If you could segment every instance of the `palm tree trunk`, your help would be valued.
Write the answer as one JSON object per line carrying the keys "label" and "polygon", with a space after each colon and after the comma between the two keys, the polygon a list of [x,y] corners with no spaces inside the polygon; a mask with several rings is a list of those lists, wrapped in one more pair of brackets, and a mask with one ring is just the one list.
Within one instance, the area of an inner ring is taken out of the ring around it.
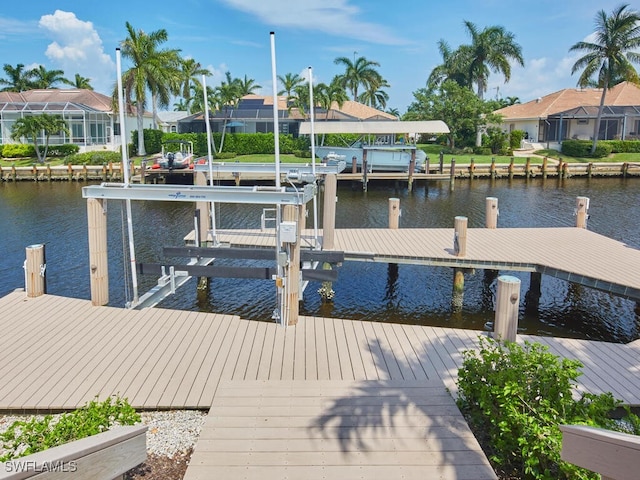
{"label": "palm tree trunk", "polygon": [[608,86],[608,82],[605,81],[605,85],[603,86],[603,90],[596,119],[594,128],[593,141],[591,149],[591,155],[594,155],[597,145],[601,120],[603,112],[606,94]]}
{"label": "palm tree trunk", "polygon": [[[142,156],[146,155],[144,140],[144,134],[143,115],[144,109],[137,106],[137,117],[138,139],[138,155]],[[121,133],[122,139],[124,140],[127,138],[124,134],[124,125]],[[126,144],[123,140],[123,144],[122,148],[127,148]]]}
{"label": "palm tree trunk", "polygon": [[153,118],[152,123],[153,129],[157,129],[157,97],[155,93],[152,93],[152,110]]}

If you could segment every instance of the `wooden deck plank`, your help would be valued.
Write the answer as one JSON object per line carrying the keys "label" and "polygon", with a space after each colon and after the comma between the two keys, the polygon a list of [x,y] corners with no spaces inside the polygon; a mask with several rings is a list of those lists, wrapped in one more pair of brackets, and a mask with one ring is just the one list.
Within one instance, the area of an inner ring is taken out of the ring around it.
{"label": "wooden deck plank", "polygon": [[345,336],[345,329],[344,324],[345,320],[339,319],[333,319],[336,343],[338,352],[338,356],[340,364],[340,378],[343,380],[351,380],[355,379],[354,371],[352,365],[351,354],[348,347]]}
{"label": "wooden deck plank", "polygon": [[368,339],[363,327],[363,322],[355,321],[350,323],[354,329],[354,333],[357,342],[360,347],[360,357],[362,361],[366,379],[370,380],[374,380],[378,378],[377,369]]}
{"label": "wooden deck plank", "polygon": [[381,344],[377,336],[372,323],[368,322],[362,322],[363,330],[367,339],[367,343],[369,347],[376,369],[377,375],[377,379],[385,380],[389,380],[391,376],[387,367]]}
{"label": "wooden deck plank", "polygon": [[265,344],[267,327],[270,326],[265,322],[257,322],[258,324],[247,364],[247,368],[245,373],[244,378],[248,380],[253,380],[257,379],[259,369],[262,357],[264,353]]}
{"label": "wooden deck plank", "polygon": [[[185,321],[185,325],[189,325],[183,335],[174,339],[171,347],[161,354],[164,362],[158,362],[154,369],[155,381],[150,388],[144,404],[157,406],[154,408],[169,408],[175,394],[175,389],[167,390],[173,380],[181,378],[186,372],[198,344],[197,337],[202,336],[209,314],[191,313]],[[149,379],[153,378],[151,373]]]}
{"label": "wooden deck plank", "polygon": [[246,378],[246,373],[250,356],[252,352],[253,347],[259,325],[259,322],[248,322],[248,324],[241,346],[239,354],[236,358],[235,364],[231,378],[241,380]]}
{"label": "wooden deck plank", "polygon": [[336,333],[334,319],[330,318],[323,318],[323,323],[327,348],[329,371],[329,377],[334,380],[338,380],[342,379],[340,367],[340,361],[336,337]]}
{"label": "wooden deck plank", "polygon": [[367,377],[362,356],[362,349],[355,334],[354,326],[354,322],[345,320],[343,324],[345,335],[346,344],[350,353],[351,363],[355,380],[365,380]]}
{"label": "wooden deck plank", "polygon": [[[28,386],[20,391],[20,396],[6,397],[2,401],[10,401],[19,404],[29,399],[35,404],[41,401],[44,393],[52,389],[57,390],[60,385],[59,370],[65,368],[73,368],[79,358],[86,354],[83,344],[92,333],[91,327],[85,323],[75,328],[75,337],[59,341],[55,333],[48,338],[52,345],[41,345],[38,341],[37,343],[40,354],[39,358],[24,362],[26,364],[17,369],[21,372],[19,377],[14,377],[10,374],[3,375],[3,381],[13,382],[18,381],[28,381]],[[56,365],[52,375],[43,374],[42,365]],[[24,352],[17,352],[17,357],[8,364],[15,364],[21,356],[25,361]],[[23,408],[29,408],[32,404],[23,404]],[[70,367],[65,366],[66,361],[71,363]],[[65,345],[66,348],[61,349],[60,345]],[[59,325],[62,331],[64,326]]]}
{"label": "wooden deck plank", "polygon": [[392,351],[385,333],[383,324],[379,322],[372,322],[371,325],[373,331],[377,337],[380,348],[379,352],[382,356],[382,358],[378,360],[385,364],[390,379],[405,379],[400,368],[398,360]]}
{"label": "wooden deck plank", "polygon": [[[300,322],[292,329],[295,329],[295,338],[293,364],[293,371],[294,379],[304,380],[306,377],[306,328],[308,324],[305,322]],[[291,326],[286,328],[291,329]]]}
{"label": "wooden deck plank", "polygon": [[218,345],[220,346],[214,350],[215,354],[212,359],[208,357],[201,370],[201,375],[199,375],[199,383],[194,383],[192,389],[195,395],[200,395],[197,404],[201,405],[210,404],[215,394],[220,379],[231,379],[237,366],[236,360],[239,356],[245,340],[247,332],[250,326],[250,322],[241,320],[237,317],[231,318],[233,328],[226,332],[224,338],[220,338]]}
{"label": "wooden deck plank", "polygon": [[[327,380],[330,378],[329,369],[329,361],[327,347],[327,341],[325,333],[325,318],[319,317],[314,320],[314,329],[316,349],[317,375],[317,380]],[[310,317],[304,317],[304,322]]]}
{"label": "wooden deck plank", "polygon": [[304,324],[305,330],[305,347],[304,351],[305,359],[305,379],[312,380],[318,380],[318,364],[315,325],[316,321],[315,317],[306,317],[301,319],[299,323]]}
{"label": "wooden deck plank", "polygon": [[274,343],[271,364],[268,379],[275,380],[281,380],[282,376],[286,335],[286,329],[282,328],[275,328]]}
{"label": "wooden deck plank", "polygon": [[274,324],[270,324],[265,330],[262,354],[258,368],[256,378],[258,380],[265,380],[269,379],[273,360],[274,362],[274,355],[276,331],[278,330],[278,326]]}
{"label": "wooden deck plank", "polygon": [[[197,318],[199,325],[197,332],[189,344],[185,349],[179,364],[175,369],[171,377],[166,381],[166,385],[163,392],[165,407],[174,407],[178,398],[185,398],[193,380],[205,356],[207,350],[207,346],[211,344],[216,333],[223,323],[224,316],[207,313],[201,313]],[[184,392],[180,391],[184,388]]]}

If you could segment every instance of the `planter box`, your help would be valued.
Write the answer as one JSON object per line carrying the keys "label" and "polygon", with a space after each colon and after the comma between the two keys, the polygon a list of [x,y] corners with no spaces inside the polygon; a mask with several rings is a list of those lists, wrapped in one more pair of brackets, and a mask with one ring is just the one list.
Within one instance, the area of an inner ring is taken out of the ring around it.
{"label": "planter box", "polygon": [[14,460],[0,464],[0,479],[5,480],[33,479],[44,480],[63,478],[69,478],[75,480],[111,480],[121,477],[123,474],[146,460],[146,435],[147,427],[142,425],[117,427],[108,431]]}

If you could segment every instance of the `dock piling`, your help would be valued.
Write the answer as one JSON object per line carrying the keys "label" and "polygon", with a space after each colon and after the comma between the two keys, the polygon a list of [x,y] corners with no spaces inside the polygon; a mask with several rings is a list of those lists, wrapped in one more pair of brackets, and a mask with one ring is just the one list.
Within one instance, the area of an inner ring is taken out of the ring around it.
{"label": "dock piling", "polygon": [[489,229],[493,229],[497,228],[497,222],[499,214],[498,203],[498,199],[495,197],[486,197],[485,204],[485,226]]}
{"label": "dock piling", "polygon": [[401,214],[400,207],[400,198],[389,198],[388,203],[388,211],[389,225],[389,229],[399,229],[399,218]]}
{"label": "dock piling", "polygon": [[576,208],[575,212],[576,220],[576,227],[586,229],[587,227],[588,214],[589,202],[589,198],[580,196],[576,198]]}
{"label": "dock piling", "polygon": [[95,306],[106,305],[109,301],[107,233],[107,224],[106,203],[106,199],[87,198],[88,225],[90,275],[91,302]]}
{"label": "dock piling", "polygon": [[456,216],[454,220],[454,251],[456,256],[461,257],[466,256],[467,230],[467,225],[468,221],[467,217],[461,216]]}
{"label": "dock piling", "polygon": [[520,291],[520,281],[517,277],[506,275],[498,276],[498,284],[496,298],[494,332],[494,336],[497,340],[515,342],[517,334]]}
{"label": "dock piling", "polygon": [[337,174],[328,174],[325,176],[324,187],[324,197],[323,220],[323,227],[322,250],[330,250],[334,248],[335,217],[336,213],[337,191]]}
{"label": "dock piling", "polygon": [[451,158],[450,171],[450,191],[454,191],[455,185],[455,167],[456,163],[455,158]]}
{"label": "dock piling", "polygon": [[25,289],[28,297],[38,297],[46,293],[46,271],[45,248],[45,244],[35,244],[26,247],[26,259],[24,264],[25,274]]}

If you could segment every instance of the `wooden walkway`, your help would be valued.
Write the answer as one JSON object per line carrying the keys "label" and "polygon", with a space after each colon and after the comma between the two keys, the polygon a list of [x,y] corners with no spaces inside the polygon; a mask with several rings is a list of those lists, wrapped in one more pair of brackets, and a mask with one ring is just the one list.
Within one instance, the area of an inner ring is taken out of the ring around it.
{"label": "wooden walkway", "polygon": [[[345,251],[345,260],[416,264],[439,266],[537,272],[608,292],[618,296],[640,302],[640,249],[625,244],[596,233],[580,228],[565,227],[561,228],[501,228],[497,229],[475,228],[467,230],[467,245],[465,258],[455,256],[453,249],[453,228],[413,229],[336,229],[334,247],[338,251]],[[275,247],[275,232],[255,230],[222,230],[217,232],[219,241],[241,246]],[[306,230],[303,236],[303,246],[311,243],[312,233]]]}
{"label": "wooden walkway", "polygon": [[[92,307],[89,301],[47,295],[27,299],[21,290],[0,298],[0,329],[3,333],[0,355],[0,411],[45,411],[75,408],[96,397],[118,394],[126,397],[137,409],[184,408],[211,409],[187,474],[187,480],[210,478],[398,478],[496,478],[446,389],[455,393],[455,381],[463,350],[476,347],[480,333],[476,331],[301,316],[298,326],[285,328],[270,323],[251,321],[234,316],[162,309],[128,310],[109,307]],[[564,357],[580,359],[586,366],[578,388],[595,393],[609,391],[629,405],[640,405],[640,341],[625,345],[567,339],[520,336],[520,340],[536,340],[548,345],[551,351]]]}

